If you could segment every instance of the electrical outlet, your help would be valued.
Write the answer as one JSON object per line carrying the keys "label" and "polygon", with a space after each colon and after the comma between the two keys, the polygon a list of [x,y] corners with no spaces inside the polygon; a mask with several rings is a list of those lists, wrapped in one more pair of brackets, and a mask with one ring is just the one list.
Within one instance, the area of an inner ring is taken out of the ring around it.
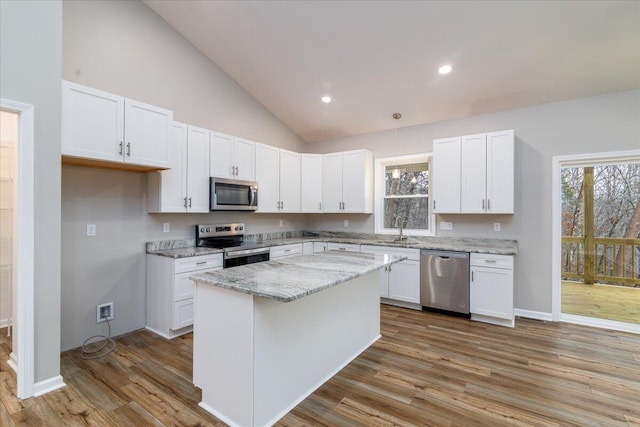
{"label": "electrical outlet", "polygon": [[283,227],[283,221],[281,218],[279,221],[279,227]]}
{"label": "electrical outlet", "polygon": [[166,233],[170,232],[170,223],[163,223],[163,232]]}
{"label": "electrical outlet", "polygon": [[440,229],[445,230],[452,230],[453,226],[452,222],[448,222],[442,221],[440,223]]}
{"label": "electrical outlet", "polygon": [[494,223],[494,232],[500,232],[501,230],[501,223]]}
{"label": "electrical outlet", "polygon": [[97,229],[96,224],[87,224],[86,227],[86,236],[88,237],[92,237],[96,236]]}
{"label": "electrical outlet", "polygon": [[349,221],[348,220],[344,220],[343,224],[346,229],[349,225]]}
{"label": "electrical outlet", "polygon": [[96,323],[100,323],[105,321],[114,319],[113,308],[113,301],[108,303],[100,304],[97,305],[96,316]]}

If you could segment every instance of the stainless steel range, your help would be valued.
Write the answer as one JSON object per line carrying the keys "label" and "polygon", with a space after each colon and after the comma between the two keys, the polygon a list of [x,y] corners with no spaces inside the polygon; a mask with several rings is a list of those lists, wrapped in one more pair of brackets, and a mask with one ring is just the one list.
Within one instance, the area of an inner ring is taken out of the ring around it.
{"label": "stainless steel range", "polygon": [[196,246],[203,247],[215,248],[224,250],[223,255],[223,268],[227,268],[259,262],[268,261],[270,254],[270,248],[266,245],[259,243],[244,241],[244,224],[242,223],[230,224],[196,225]]}

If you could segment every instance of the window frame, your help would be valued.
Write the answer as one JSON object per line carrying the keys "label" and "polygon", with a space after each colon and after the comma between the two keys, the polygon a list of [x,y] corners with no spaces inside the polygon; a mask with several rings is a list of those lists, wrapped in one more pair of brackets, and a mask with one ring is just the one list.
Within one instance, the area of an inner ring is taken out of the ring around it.
{"label": "window frame", "polygon": [[[376,158],[374,162],[374,229],[376,234],[398,234],[398,228],[384,228],[385,174],[386,167],[394,165],[418,163],[428,163],[429,179],[428,197],[431,202],[433,196],[432,185],[433,181],[432,170],[432,153],[417,154],[380,158]],[[428,230],[416,229],[403,229],[403,234],[409,236],[435,236],[435,216],[430,204],[429,208],[428,223]],[[410,198],[416,196],[406,196]]]}

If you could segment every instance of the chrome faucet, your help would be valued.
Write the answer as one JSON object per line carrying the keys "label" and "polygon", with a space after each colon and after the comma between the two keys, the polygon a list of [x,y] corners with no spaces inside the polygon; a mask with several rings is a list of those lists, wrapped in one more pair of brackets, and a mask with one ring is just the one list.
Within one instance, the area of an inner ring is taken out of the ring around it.
{"label": "chrome faucet", "polygon": [[406,236],[403,236],[403,217],[399,216],[396,216],[395,221],[395,228],[399,228],[399,235],[397,239],[398,241],[402,241],[406,239]]}

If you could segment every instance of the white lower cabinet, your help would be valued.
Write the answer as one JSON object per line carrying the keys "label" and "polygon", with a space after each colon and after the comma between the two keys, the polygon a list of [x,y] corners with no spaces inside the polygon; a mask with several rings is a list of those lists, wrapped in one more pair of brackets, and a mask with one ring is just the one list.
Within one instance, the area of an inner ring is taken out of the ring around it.
{"label": "white lower cabinet", "polygon": [[313,242],[313,252],[322,252],[327,250],[328,248],[328,243],[326,242]]}
{"label": "white lower cabinet", "polygon": [[360,250],[360,245],[355,244],[339,243],[335,243],[331,242],[327,244],[327,250],[341,250],[359,252]]}
{"label": "white lower cabinet", "polygon": [[513,256],[482,254],[472,253],[470,257],[470,310],[472,319],[500,325],[513,327],[515,323],[513,296]]}
{"label": "white lower cabinet", "polygon": [[381,294],[382,302],[421,310],[420,301],[420,263],[419,261],[420,253],[419,249],[402,248],[361,245],[361,252],[392,255],[406,256],[407,259],[391,265],[384,269],[380,270],[381,278]]}
{"label": "white lower cabinet", "polygon": [[222,254],[207,255],[176,259],[157,255],[147,254],[146,258],[147,280],[147,311],[146,328],[168,339],[190,332],[193,328],[194,306],[194,282],[188,278],[194,274],[222,269]]}
{"label": "white lower cabinet", "polygon": [[276,259],[280,258],[293,256],[298,255],[302,255],[303,251],[303,246],[302,242],[297,244],[291,244],[287,245],[275,246],[270,248],[270,259]]}

